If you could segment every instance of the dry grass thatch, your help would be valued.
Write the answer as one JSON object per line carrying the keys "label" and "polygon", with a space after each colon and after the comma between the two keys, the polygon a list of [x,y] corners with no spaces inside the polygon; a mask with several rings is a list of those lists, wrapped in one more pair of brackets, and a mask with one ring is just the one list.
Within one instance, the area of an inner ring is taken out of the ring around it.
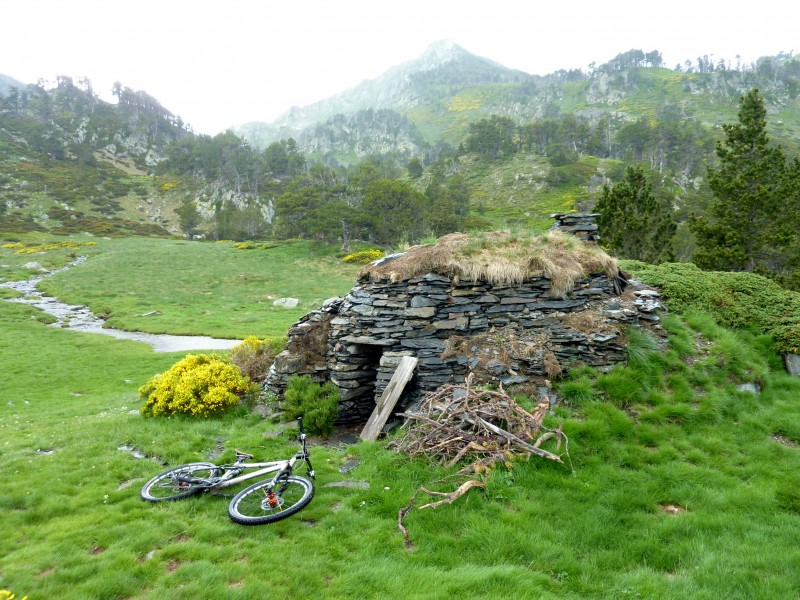
{"label": "dry grass thatch", "polygon": [[575,236],[557,231],[550,231],[541,236],[521,236],[503,232],[491,232],[476,236],[459,233],[450,234],[441,238],[434,244],[409,248],[406,252],[388,257],[365,266],[359,271],[359,277],[368,277],[376,281],[386,277],[393,282],[406,280],[432,272],[458,279],[489,282],[495,284],[519,284],[530,278],[545,277],[551,281],[551,295],[559,296],[572,289],[576,282],[590,274],[604,272],[611,280],[618,275],[617,261],[595,245],[583,242]]}

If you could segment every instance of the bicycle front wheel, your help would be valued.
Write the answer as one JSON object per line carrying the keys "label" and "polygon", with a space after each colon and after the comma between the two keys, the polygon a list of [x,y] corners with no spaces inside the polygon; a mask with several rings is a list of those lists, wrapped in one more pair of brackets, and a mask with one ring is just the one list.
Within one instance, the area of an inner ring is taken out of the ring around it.
{"label": "bicycle front wheel", "polygon": [[229,515],[232,520],[242,525],[255,525],[272,523],[290,516],[302,510],[312,499],[315,491],[313,483],[309,480],[295,475],[289,475],[280,478],[273,488],[271,479],[254,484],[238,493],[232,500],[229,506]]}
{"label": "bicycle front wheel", "polygon": [[154,502],[182,499],[196,494],[208,488],[208,484],[198,480],[208,480],[216,476],[219,470],[216,464],[210,463],[191,463],[172,468],[157,475],[148,481],[141,490],[140,495],[143,500]]}

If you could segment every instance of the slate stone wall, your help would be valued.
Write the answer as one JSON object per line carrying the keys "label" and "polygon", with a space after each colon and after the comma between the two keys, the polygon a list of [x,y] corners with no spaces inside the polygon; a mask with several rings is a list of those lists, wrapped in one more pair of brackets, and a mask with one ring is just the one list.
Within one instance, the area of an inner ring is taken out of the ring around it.
{"label": "slate stone wall", "polygon": [[579,363],[607,369],[625,360],[621,323],[658,322],[656,293],[646,290],[619,295],[622,280],[610,281],[605,274],[595,274],[576,283],[574,290],[557,299],[549,295],[550,281],[545,278],[531,279],[520,285],[494,285],[483,282],[459,281],[433,273],[402,282],[360,280],[345,298],[332,301],[302,318],[289,332],[288,348],[277,357],[265,387],[281,396],[292,373],[308,374],[318,381],[331,380],[341,391],[339,424],[366,422],[402,355],[418,357],[417,370],[400,403],[403,408],[442,384],[462,382],[470,372],[479,373],[482,380],[509,385],[538,384],[554,370],[567,371]]}

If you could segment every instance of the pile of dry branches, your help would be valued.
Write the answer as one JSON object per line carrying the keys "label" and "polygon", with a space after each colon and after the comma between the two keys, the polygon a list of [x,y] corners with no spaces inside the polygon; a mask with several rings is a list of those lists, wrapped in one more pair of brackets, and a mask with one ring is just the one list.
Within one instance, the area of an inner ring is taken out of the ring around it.
{"label": "pile of dry branches", "polygon": [[459,473],[484,473],[498,462],[505,463],[515,458],[535,455],[562,463],[560,455],[540,448],[541,444],[550,439],[556,439],[556,453],[567,440],[560,428],[548,429],[542,423],[550,407],[549,397],[544,396],[532,414],[518,404],[501,389],[497,391],[470,388],[470,377],[464,385],[446,385],[427,395],[415,412],[402,413],[408,420],[405,426],[405,434],[395,445],[402,451],[412,456],[423,455],[436,459],[446,466],[453,466],[464,458],[475,458],[473,462]]}
{"label": "pile of dry branches", "polygon": [[474,487],[485,488],[485,481],[481,480],[498,463],[509,465],[515,459],[535,455],[562,463],[561,456],[540,447],[544,441],[556,439],[556,453],[564,443],[565,454],[568,458],[568,440],[561,428],[549,429],[543,425],[544,418],[550,408],[549,398],[543,397],[532,414],[525,410],[502,390],[496,391],[471,388],[471,374],[464,385],[446,385],[427,395],[415,412],[400,414],[408,419],[403,437],[390,445],[412,456],[424,455],[437,460],[450,468],[466,458],[472,460],[454,476],[464,478],[477,475],[479,479],[466,480],[455,491],[448,493],[431,491],[422,486],[398,514],[398,526],[408,550],[413,549],[403,519],[413,506],[420,492],[442,499],[419,507],[425,509],[451,503]]}

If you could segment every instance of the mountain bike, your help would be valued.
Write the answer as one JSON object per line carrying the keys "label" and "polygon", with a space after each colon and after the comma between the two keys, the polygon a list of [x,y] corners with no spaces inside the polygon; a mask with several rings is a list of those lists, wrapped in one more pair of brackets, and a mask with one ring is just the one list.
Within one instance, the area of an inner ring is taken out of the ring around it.
{"label": "mountain bike", "polygon": [[236,450],[235,463],[219,465],[209,462],[200,462],[181,465],[160,473],[145,483],[140,493],[142,499],[151,502],[178,500],[205,492],[215,493],[244,481],[275,472],[274,476],[251,485],[235,494],[229,504],[228,512],[231,519],[239,524],[252,525],[272,523],[297,513],[308,505],[315,493],[314,484],[309,479],[292,474],[295,464],[301,460],[305,461],[307,477],[315,478],[301,417],[298,421],[301,448],[291,459],[266,462],[248,462],[254,455]]}

